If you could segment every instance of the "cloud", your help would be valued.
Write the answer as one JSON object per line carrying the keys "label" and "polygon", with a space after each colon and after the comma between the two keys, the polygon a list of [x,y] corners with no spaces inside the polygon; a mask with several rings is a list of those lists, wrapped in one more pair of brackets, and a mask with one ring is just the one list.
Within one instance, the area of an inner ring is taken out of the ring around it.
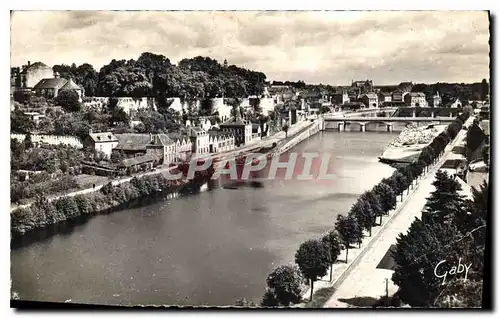
{"label": "cloud", "polygon": [[472,11],[362,12],[325,11],[305,12],[286,11],[244,12],[176,12],[142,11],[20,11],[13,14],[11,20],[11,64],[19,65],[39,60],[51,65],[89,62],[98,68],[114,59],[132,59],[147,51],[164,55],[175,63],[182,59],[202,55],[264,72],[270,78],[278,80],[301,80],[341,85],[357,78],[372,78],[376,83],[389,84],[406,80],[435,82],[440,81],[478,81],[489,75],[489,24],[487,12]]}

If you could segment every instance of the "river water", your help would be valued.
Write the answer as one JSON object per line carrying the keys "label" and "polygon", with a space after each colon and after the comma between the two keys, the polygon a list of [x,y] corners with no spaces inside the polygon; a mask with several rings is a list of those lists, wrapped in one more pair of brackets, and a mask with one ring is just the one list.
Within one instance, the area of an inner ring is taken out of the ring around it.
{"label": "river water", "polygon": [[347,132],[324,131],[293,147],[294,152],[318,152],[331,154],[330,164],[334,179],[325,181],[269,180],[260,188],[217,189],[190,196],[155,203],[146,206],[94,217],[87,222],[72,229],[26,246],[13,249],[11,253],[12,290],[23,300],[31,300],[82,303],[135,305],[230,305],[241,296],[258,303],[265,290],[267,276],[274,266],[293,261],[296,248],[307,239],[316,237],[332,228],[338,214],[345,214],[360,194],[394,171],[391,167],[378,162],[378,157],[398,132]]}

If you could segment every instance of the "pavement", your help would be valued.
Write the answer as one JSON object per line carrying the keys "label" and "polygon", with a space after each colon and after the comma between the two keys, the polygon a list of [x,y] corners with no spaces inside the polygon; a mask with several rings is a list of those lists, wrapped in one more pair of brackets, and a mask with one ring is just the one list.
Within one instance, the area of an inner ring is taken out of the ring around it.
{"label": "pavement", "polygon": [[421,217],[421,213],[431,192],[435,190],[432,184],[435,178],[436,173],[451,153],[454,146],[466,137],[466,130],[461,130],[453,142],[446,147],[445,153],[442,157],[419,182],[417,186],[413,191],[396,209],[392,216],[390,215],[384,225],[378,228],[376,233],[373,234],[373,239],[367,244],[365,253],[361,255],[359,259],[355,261],[347,274],[338,282],[334,293],[324,306],[330,308],[349,307],[360,299],[372,299],[376,300],[386,294],[386,279],[388,279],[388,293],[390,297],[397,291],[398,287],[393,283],[391,278],[393,271],[385,269],[377,269],[377,266],[384,257],[391,245],[396,244],[396,239],[400,233],[406,233],[411,224],[416,217]]}
{"label": "pavement", "polygon": [[[461,130],[453,142],[445,148],[445,153],[437,163],[431,166],[428,172],[418,180],[416,185],[402,201],[397,203],[396,208],[389,215],[382,218],[382,226],[377,226],[372,229],[372,236],[364,238],[360,248],[349,248],[348,263],[345,262],[345,249],[338,257],[339,261],[333,267],[333,281],[329,281],[329,273],[315,283],[315,292],[323,288],[334,287],[335,291],[331,298],[325,302],[324,307],[339,308],[374,302],[386,293],[387,287],[389,296],[393,295],[398,289],[391,280],[393,270],[377,268],[391,246],[396,243],[396,239],[400,233],[405,233],[415,218],[420,216],[430,194],[434,189],[433,182],[437,171],[446,160],[454,147],[466,137],[466,130]],[[304,299],[307,299],[311,289],[304,292]]]}

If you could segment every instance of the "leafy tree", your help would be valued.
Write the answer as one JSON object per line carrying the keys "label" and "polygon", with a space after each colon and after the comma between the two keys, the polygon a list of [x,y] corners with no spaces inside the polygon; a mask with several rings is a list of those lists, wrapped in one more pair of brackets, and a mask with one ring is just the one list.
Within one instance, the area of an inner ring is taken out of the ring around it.
{"label": "leafy tree", "polygon": [[[448,260],[450,256],[449,243],[458,240],[457,231],[451,226],[435,222],[427,224],[416,218],[411,225],[407,233],[399,235],[393,257],[396,264],[394,273],[392,279],[399,288],[398,292],[402,300],[409,305],[419,307],[429,307],[439,294],[442,278],[438,278],[434,273],[436,265],[443,260]],[[451,267],[450,262],[441,263],[439,270],[443,272],[449,271]]]}
{"label": "leafy tree", "polygon": [[81,104],[79,100],[78,94],[76,92],[69,90],[64,90],[59,93],[55,99],[56,105],[62,106],[66,111],[71,112],[75,112],[80,110],[81,108]]}
{"label": "leafy tree", "polygon": [[[373,216],[373,223],[375,223],[375,219],[376,217],[380,217],[380,225],[382,221],[382,216],[386,213],[383,209],[381,200],[380,196],[376,193],[372,191],[367,191],[361,196],[359,197],[366,201],[370,207],[372,218]],[[371,237],[371,232],[370,235]]]}
{"label": "leafy tree", "polygon": [[335,230],[338,232],[342,242],[345,247],[346,251],[346,264],[348,261],[348,252],[351,243],[358,242],[362,239],[362,229],[357,219],[354,215],[349,214],[347,217],[340,215],[337,216],[337,220],[335,226]]}
{"label": "leafy tree", "polygon": [[264,307],[275,307],[279,306],[279,302],[275,294],[271,290],[267,289],[265,293],[261,302],[261,306]]}
{"label": "leafy tree", "polygon": [[380,203],[382,207],[382,210],[386,213],[391,210],[395,208],[397,199],[395,194],[391,187],[385,183],[381,182],[375,186],[374,187],[372,191],[376,193],[379,197],[380,199]]}
{"label": "leafy tree", "polygon": [[274,269],[267,278],[267,285],[270,291],[274,293],[275,297],[279,304],[279,305],[288,306],[299,302],[301,298],[301,292],[302,278],[299,269],[294,265],[283,265]]}
{"label": "leafy tree", "polygon": [[27,133],[22,143],[22,148],[25,150],[32,148],[33,148],[32,136],[31,133]]}
{"label": "leafy tree", "polygon": [[27,116],[20,110],[16,110],[10,113],[11,132],[19,133],[23,134],[31,132],[35,129],[35,123]]}
{"label": "leafy tree", "polygon": [[329,251],[330,261],[330,281],[332,281],[333,268],[333,264],[336,263],[336,262],[341,251],[341,240],[339,235],[335,230],[331,230],[322,237],[321,240],[327,247]]}
{"label": "leafy tree", "polygon": [[77,205],[81,215],[85,215],[89,214],[93,212],[93,209],[91,204],[89,201],[88,197],[84,195],[78,195],[74,197],[74,200]]}
{"label": "leafy tree", "polygon": [[321,241],[312,239],[301,244],[295,255],[295,262],[298,266],[304,278],[309,279],[311,286],[310,301],[312,299],[314,283],[317,279],[326,275],[330,261],[329,251]]}
{"label": "leafy tree", "polygon": [[349,213],[355,216],[358,221],[360,226],[368,231],[369,231],[369,236],[371,236],[371,230],[374,225],[374,221],[375,215],[373,210],[368,201],[364,197],[360,197],[351,208]]}
{"label": "leafy tree", "polygon": [[433,302],[433,307],[444,308],[482,308],[483,280],[476,281],[468,279],[467,281],[459,280],[455,280],[449,283],[445,286],[437,299]]}
{"label": "leafy tree", "polygon": [[62,197],[55,202],[55,205],[56,209],[64,214],[67,220],[72,219],[79,215],[79,211],[78,206],[74,199],[71,197]]}

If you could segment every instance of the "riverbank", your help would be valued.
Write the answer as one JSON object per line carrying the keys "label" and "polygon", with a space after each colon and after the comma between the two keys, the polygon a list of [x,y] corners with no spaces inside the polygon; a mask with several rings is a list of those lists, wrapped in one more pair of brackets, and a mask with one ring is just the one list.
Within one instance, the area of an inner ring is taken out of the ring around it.
{"label": "riverbank", "polygon": [[[144,204],[144,198],[160,196],[168,200],[182,194],[196,192],[211,179],[214,171],[213,166],[204,172],[198,172],[193,180],[183,179],[176,181],[167,179],[162,173],[164,169],[121,180],[114,180],[95,189],[87,189],[48,199],[44,197],[37,198],[34,202],[11,211],[11,237],[15,240],[32,232],[55,227],[60,223],[71,222],[77,218],[117,211],[139,204]],[[278,152],[285,145],[289,149],[290,145],[294,145],[311,135],[311,122],[300,122],[293,126],[292,133],[288,138],[280,138],[280,136],[274,136],[231,152],[210,155],[212,159],[243,154],[278,142],[275,148],[268,148]],[[183,171],[184,177],[188,171]],[[319,127],[316,122],[316,131]],[[280,144],[280,140],[286,144]]]}
{"label": "riverbank", "polygon": [[417,159],[423,149],[431,143],[433,139],[446,129],[447,125],[431,125],[421,126],[411,125],[405,128],[395,140],[385,148],[379,159],[381,162],[390,164],[395,163],[410,163]]}
{"label": "riverbank", "polygon": [[197,172],[193,179],[169,180],[160,173],[139,178],[135,177],[128,182],[115,185],[111,182],[105,185],[97,191],[71,196],[66,196],[50,201],[44,197],[37,198],[35,202],[28,207],[18,209],[15,213],[11,213],[11,237],[15,240],[34,231],[52,227],[65,222],[69,222],[83,216],[89,216],[117,211],[135,204],[148,197],[161,196],[168,200],[181,194],[196,192],[201,186],[209,181],[214,172],[213,168]]}

